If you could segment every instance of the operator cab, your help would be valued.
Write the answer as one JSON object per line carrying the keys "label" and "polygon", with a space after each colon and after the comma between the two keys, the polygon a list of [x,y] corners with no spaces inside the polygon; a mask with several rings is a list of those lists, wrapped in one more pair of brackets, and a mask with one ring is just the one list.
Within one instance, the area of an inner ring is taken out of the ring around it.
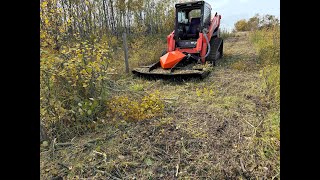
{"label": "operator cab", "polygon": [[181,3],[175,5],[176,9],[176,13],[175,34],[175,39],[177,47],[184,48],[192,48],[196,47],[197,40],[199,37],[199,33],[205,28],[209,28],[210,24],[211,16],[211,6],[207,3],[203,1],[195,1],[197,2]]}

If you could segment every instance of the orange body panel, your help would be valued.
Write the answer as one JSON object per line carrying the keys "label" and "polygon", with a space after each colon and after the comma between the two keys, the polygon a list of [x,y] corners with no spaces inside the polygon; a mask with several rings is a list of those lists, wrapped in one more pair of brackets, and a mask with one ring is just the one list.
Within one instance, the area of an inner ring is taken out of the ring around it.
{"label": "orange body panel", "polygon": [[167,52],[170,52],[175,50],[175,45],[174,34],[174,30],[172,33],[167,36]]}
{"label": "orange body panel", "polygon": [[171,68],[185,57],[186,55],[182,53],[181,52],[176,50],[177,51],[172,51],[167,53],[161,57],[160,58],[160,63],[162,68],[165,69]]}

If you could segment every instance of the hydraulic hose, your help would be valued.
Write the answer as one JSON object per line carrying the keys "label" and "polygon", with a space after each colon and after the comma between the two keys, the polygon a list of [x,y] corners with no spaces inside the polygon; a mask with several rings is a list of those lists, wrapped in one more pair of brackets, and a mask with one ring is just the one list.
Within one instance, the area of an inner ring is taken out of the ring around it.
{"label": "hydraulic hose", "polygon": [[207,33],[207,29],[206,31],[205,29],[203,34],[205,38],[208,45],[208,50],[206,54],[203,58],[206,58],[209,54],[211,49],[210,44],[210,43],[206,34]]}

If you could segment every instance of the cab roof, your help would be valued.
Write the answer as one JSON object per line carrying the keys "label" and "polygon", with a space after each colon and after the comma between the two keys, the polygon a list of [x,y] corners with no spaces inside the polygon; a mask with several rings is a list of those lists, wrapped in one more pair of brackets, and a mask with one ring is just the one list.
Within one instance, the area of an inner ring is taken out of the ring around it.
{"label": "cab roof", "polygon": [[176,9],[177,8],[188,7],[205,5],[205,4],[209,6],[211,9],[211,5],[204,1],[195,1],[191,2],[179,3],[175,4]]}

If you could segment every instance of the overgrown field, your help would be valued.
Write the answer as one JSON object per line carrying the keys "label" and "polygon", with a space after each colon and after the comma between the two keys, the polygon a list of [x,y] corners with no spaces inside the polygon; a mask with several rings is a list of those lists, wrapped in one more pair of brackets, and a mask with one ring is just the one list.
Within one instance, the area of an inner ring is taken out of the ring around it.
{"label": "overgrown field", "polygon": [[[88,41],[68,45],[57,51],[46,49],[41,50],[41,117],[52,141],[41,145],[41,179],[48,179],[59,176],[68,179],[218,179],[280,179],[280,134],[279,130],[280,116],[280,73],[280,48],[279,44],[280,34],[278,28],[262,30],[225,35],[224,56],[209,76],[203,80],[194,79],[186,81],[146,80],[124,74],[124,68],[122,44],[115,39],[106,38],[98,41]],[[165,37],[150,38],[141,36],[129,39],[130,67],[156,62],[165,46]]]}

